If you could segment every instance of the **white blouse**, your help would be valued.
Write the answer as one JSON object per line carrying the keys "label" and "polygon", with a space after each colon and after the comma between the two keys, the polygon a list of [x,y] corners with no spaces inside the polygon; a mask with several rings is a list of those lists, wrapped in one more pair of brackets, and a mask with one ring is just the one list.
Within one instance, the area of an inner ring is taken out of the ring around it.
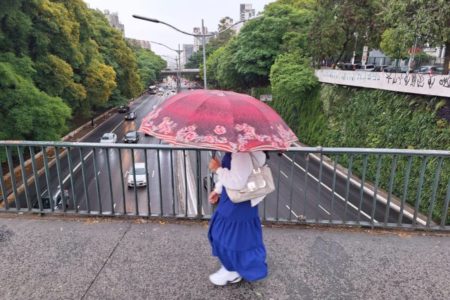
{"label": "white blouse", "polygon": [[[223,168],[221,167],[216,170],[216,174],[218,175],[218,179],[215,185],[214,191],[219,194],[222,192],[223,185],[227,188],[238,190],[244,188],[251,173],[253,169],[252,159],[249,153],[244,152],[231,153],[231,165],[230,169]],[[265,164],[266,156],[264,152],[261,151],[251,152],[256,161],[259,167],[261,167]],[[251,205],[255,206],[264,199],[264,196],[255,199],[251,199]]]}

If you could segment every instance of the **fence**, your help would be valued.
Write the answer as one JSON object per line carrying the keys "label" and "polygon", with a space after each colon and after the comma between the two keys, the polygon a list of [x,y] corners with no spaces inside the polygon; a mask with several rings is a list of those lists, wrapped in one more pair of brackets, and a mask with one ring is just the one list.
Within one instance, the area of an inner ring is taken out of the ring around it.
{"label": "fence", "polygon": [[[175,148],[165,145],[140,145],[81,143],[28,142],[0,141],[0,151],[5,152],[7,159],[0,171],[1,211],[10,212],[53,213],[114,216],[119,215],[205,219],[210,218],[215,208],[208,203],[207,197],[216,179],[206,168],[211,155],[210,151],[191,148]],[[450,151],[378,149],[294,147],[283,153],[271,152],[268,163],[272,170],[277,189],[258,206],[262,221],[314,224],[338,224],[375,227],[413,228],[435,230],[450,230],[449,208],[450,194]],[[31,158],[31,168],[25,169],[25,153]],[[13,172],[14,168],[19,168],[20,172]]]}

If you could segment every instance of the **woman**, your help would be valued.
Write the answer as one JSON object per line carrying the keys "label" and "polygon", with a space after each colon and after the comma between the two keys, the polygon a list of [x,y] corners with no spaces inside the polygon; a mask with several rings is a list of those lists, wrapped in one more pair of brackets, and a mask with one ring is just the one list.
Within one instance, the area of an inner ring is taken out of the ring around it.
{"label": "woman", "polygon": [[218,257],[223,266],[216,272],[208,277],[213,284],[222,286],[231,283],[236,283],[244,279],[248,281],[255,281],[267,277],[266,251],[262,238],[262,230],[257,205],[264,197],[234,204],[227,196],[226,188],[241,190],[245,185],[253,169],[251,154],[260,168],[265,164],[266,156],[262,151],[248,153],[225,153],[221,165],[217,158],[212,159],[209,164],[210,170],[218,175],[218,180],[214,189],[208,197],[211,204],[219,203],[217,208],[211,219],[208,235],[212,248],[212,254]]}

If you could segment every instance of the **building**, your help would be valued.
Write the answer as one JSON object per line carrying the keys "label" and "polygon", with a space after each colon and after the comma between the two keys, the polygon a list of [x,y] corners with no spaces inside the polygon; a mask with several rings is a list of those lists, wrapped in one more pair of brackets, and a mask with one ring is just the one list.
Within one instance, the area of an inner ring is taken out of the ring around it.
{"label": "building", "polygon": [[126,38],[127,41],[132,45],[145,49],[151,50],[151,45],[150,41],[134,39],[130,38]]}
{"label": "building", "polygon": [[119,20],[118,13],[110,13],[110,11],[105,9],[103,13],[107,19],[109,23],[112,27],[117,29],[122,32],[122,35],[124,35],[124,26]]}
{"label": "building", "polygon": [[184,69],[184,66],[189,60],[194,51],[194,45],[192,44],[183,44],[182,49],[183,47],[183,52],[181,58],[181,64],[183,67]]}
{"label": "building", "polygon": [[256,15],[255,10],[256,9],[252,9],[252,4],[240,4],[240,21],[244,21],[249,19],[255,16]]}
{"label": "building", "polygon": [[[193,34],[198,35],[200,36],[194,37],[193,50],[195,52],[197,52],[202,44],[202,35],[201,37],[202,31],[200,27],[194,27],[193,30]],[[205,25],[205,34],[209,34],[207,27]],[[208,41],[210,37],[207,37],[205,42],[207,42]]]}

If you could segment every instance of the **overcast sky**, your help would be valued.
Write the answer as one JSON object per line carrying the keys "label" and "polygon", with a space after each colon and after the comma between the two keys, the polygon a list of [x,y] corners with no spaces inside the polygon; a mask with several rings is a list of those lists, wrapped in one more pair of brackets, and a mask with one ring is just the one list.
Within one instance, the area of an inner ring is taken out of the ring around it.
{"label": "overcast sky", "polygon": [[[216,31],[220,19],[227,16],[233,18],[234,22],[239,21],[239,11],[241,3],[247,3],[252,4],[257,13],[263,10],[264,6],[275,0],[175,0],[83,0],[92,8],[97,8],[103,10],[107,9],[111,12],[117,12],[121,23],[125,26],[125,37],[154,41],[165,44],[170,47],[177,49],[179,44],[193,44],[193,37],[182,34],[162,24],[148,22],[133,18],[132,15],[135,14],[158,19],[187,32],[192,32],[194,27],[201,27],[201,19],[203,18],[208,31]],[[157,54],[175,57],[176,53],[156,44],[152,44],[152,48]]]}

